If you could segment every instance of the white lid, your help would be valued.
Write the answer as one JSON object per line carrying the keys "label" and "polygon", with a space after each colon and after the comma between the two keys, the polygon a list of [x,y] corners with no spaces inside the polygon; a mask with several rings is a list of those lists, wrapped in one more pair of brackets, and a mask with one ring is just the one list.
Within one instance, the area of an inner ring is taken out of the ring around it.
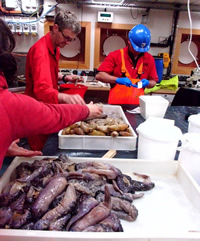
{"label": "white lid", "polygon": [[139,134],[141,134],[146,137],[153,140],[162,141],[169,141],[178,140],[180,139],[182,134],[181,130],[177,127],[170,124],[158,124],[158,122],[156,122],[153,124],[148,124],[151,122],[148,122],[140,124],[136,130],[137,130]]}
{"label": "white lid", "polygon": [[145,123],[159,125],[173,125],[175,124],[175,120],[168,119],[154,116],[149,116],[145,122]]}
{"label": "white lid", "polygon": [[185,134],[184,134],[181,140],[182,144],[180,148],[178,149],[183,150],[183,149],[186,150],[190,150],[188,151],[196,152],[200,153],[200,134],[198,133],[187,133]]}
{"label": "white lid", "polygon": [[193,114],[195,115],[190,115],[188,119],[189,122],[197,126],[200,126],[200,114]]}
{"label": "white lid", "polygon": [[143,95],[138,98],[141,100],[142,100],[147,103],[169,103],[169,101],[163,97],[158,95],[148,96],[150,95]]}

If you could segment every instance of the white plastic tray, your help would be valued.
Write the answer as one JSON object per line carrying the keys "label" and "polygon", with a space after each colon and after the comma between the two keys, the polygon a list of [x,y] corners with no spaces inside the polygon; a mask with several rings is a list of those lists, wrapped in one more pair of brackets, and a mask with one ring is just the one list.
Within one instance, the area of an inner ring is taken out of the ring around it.
{"label": "white plastic tray", "polygon": [[62,129],[58,134],[59,149],[78,149],[99,150],[108,150],[112,149],[119,150],[136,150],[136,145],[137,135],[132,128],[125,115],[121,107],[122,106],[110,105],[103,105],[103,112],[106,114],[112,113],[116,113],[120,115],[119,116],[123,118],[124,122],[128,124],[132,134],[132,136],[126,137],[125,136],[121,137],[101,136],[90,136],[86,135],[82,136],[74,135],[61,135],[62,131]]}
{"label": "white plastic tray", "polygon": [[[123,159],[78,158],[70,158],[74,161],[78,162],[96,160],[94,161],[108,162],[121,169],[123,173],[130,175],[132,172],[143,173],[149,175],[155,184],[155,188],[145,193],[143,197],[134,201],[134,204],[138,210],[139,213],[136,221],[132,222],[122,221],[124,232],[120,233],[91,233],[69,232],[22,230],[12,230],[0,229],[0,240],[5,241],[42,241],[72,241],[101,241],[99,240],[108,241],[126,241],[130,240],[137,241],[156,241],[176,240],[183,241],[200,240],[200,191],[199,187],[192,178],[177,161],[161,161],[163,162],[149,160]],[[0,192],[2,188],[9,180],[10,175],[17,165],[22,161],[29,160],[31,161],[37,158],[15,158],[14,160],[0,180]],[[38,159],[43,157],[37,157]]]}

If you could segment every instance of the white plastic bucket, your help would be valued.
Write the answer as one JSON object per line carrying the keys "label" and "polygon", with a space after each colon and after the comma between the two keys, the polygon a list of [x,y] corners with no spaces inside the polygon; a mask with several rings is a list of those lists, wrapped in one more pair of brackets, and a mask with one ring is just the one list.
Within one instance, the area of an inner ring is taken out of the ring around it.
{"label": "white plastic bucket", "polygon": [[143,123],[138,126],[137,131],[139,135],[138,136],[138,149],[137,158],[140,159],[146,159],[162,161],[174,160],[176,154],[178,143],[181,138],[182,134],[181,130],[177,127],[172,125],[149,125],[148,122],[147,123]]}
{"label": "white plastic bucket", "polygon": [[188,132],[191,133],[200,133],[200,114],[196,114],[194,115],[190,115],[188,119],[189,123],[188,128]]}
{"label": "white plastic bucket", "polygon": [[178,148],[180,152],[179,157],[178,159],[183,166],[187,169],[190,174],[199,185],[200,185],[200,134],[198,133],[186,133],[182,138],[182,143],[181,147]]}

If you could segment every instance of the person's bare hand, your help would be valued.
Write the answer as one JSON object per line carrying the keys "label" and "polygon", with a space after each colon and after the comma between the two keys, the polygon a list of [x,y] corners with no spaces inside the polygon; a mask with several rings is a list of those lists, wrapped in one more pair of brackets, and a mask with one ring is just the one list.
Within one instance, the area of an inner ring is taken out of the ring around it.
{"label": "person's bare hand", "polygon": [[73,95],[63,93],[59,93],[58,96],[59,103],[72,104],[78,104],[85,105],[85,101],[84,100],[81,96],[77,94]]}
{"label": "person's bare hand", "polygon": [[96,117],[102,114],[103,112],[102,106],[97,104],[93,104],[93,102],[91,102],[88,104],[87,105],[89,109],[89,113],[90,111],[88,118],[91,118]]}
{"label": "person's bare hand", "polygon": [[83,81],[83,77],[82,76],[74,75],[66,75],[65,80],[65,81],[72,82],[79,82]]}
{"label": "person's bare hand", "polygon": [[38,151],[34,151],[26,149],[17,145],[17,144],[19,141],[19,139],[16,139],[18,140],[13,141],[11,145],[10,146],[7,151],[6,156],[22,156],[27,157],[38,156],[42,155],[42,152]]}

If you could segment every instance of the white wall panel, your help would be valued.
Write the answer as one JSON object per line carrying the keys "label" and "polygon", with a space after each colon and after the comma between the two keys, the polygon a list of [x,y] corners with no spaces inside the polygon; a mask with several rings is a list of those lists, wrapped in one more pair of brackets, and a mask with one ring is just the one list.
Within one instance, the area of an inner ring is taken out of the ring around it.
{"label": "white wall panel", "polygon": [[[148,26],[151,32],[152,36],[152,42],[156,43],[159,41],[159,37],[168,37],[171,33],[172,23],[173,19],[173,11],[167,10],[150,10],[149,15],[147,26]],[[91,44],[90,69],[93,70],[94,54],[94,49],[95,27],[95,23],[97,20],[97,11],[104,11],[104,8],[98,8],[90,7],[85,5],[82,12],[82,8],[77,8],[76,4],[59,4],[58,7],[62,9],[68,9],[74,12],[77,16],[80,21],[91,22]],[[132,9],[132,14],[136,19],[132,18],[130,9],[126,8],[107,8],[107,12],[113,12],[114,14],[113,22],[123,24],[137,24],[141,23],[142,15],[145,11],[145,9],[139,9],[137,13],[137,9]],[[42,21],[38,23],[38,36],[35,37],[31,36],[16,36],[17,45],[15,50],[18,52],[27,52],[32,45],[44,34],[44,29]],[[189,22],[187,12],[181,12],[178,23],[178,27],[185,28],[189,28]],[[196,13],[192,13],[193,28],[200,28],[200,14]],[[160,52],[168,52],[168,48],[157,48],[153,47],[149,50],[152,55],[156,55]],[[54,0],[45,0],[44,7],[44,13],[49,9],[49,5],[52,6],[57,2]]]}

